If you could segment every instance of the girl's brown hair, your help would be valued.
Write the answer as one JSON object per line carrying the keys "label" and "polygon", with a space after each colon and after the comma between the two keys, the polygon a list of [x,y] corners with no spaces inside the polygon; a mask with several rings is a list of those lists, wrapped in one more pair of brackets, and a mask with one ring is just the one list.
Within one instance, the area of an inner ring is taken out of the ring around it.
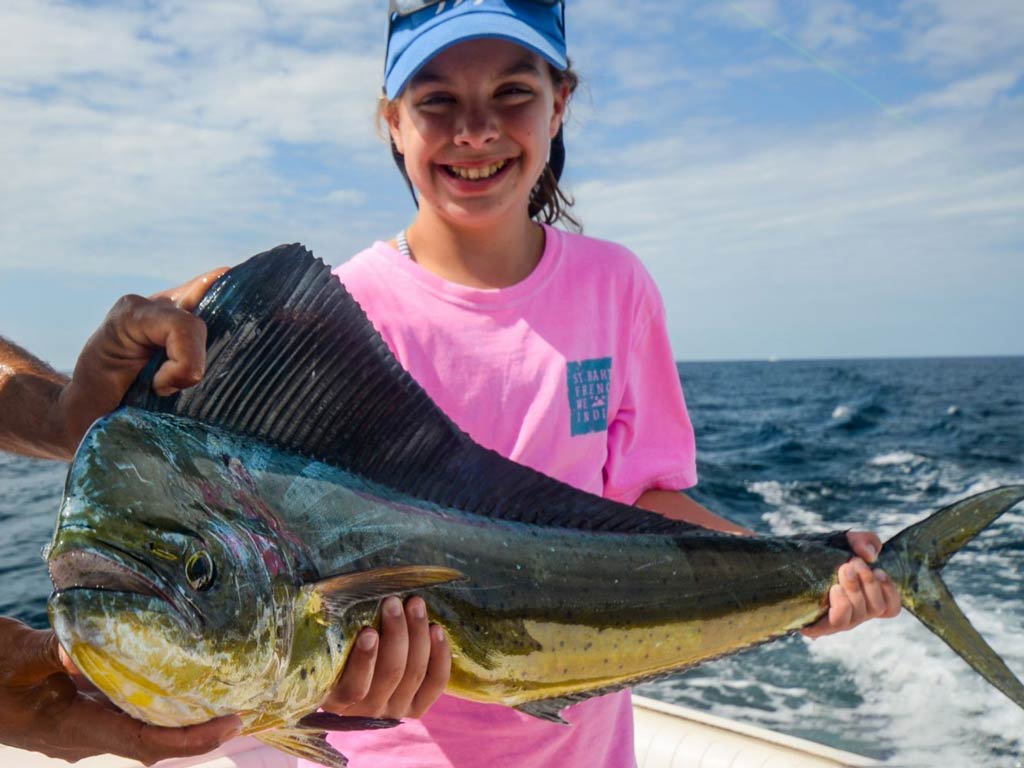
{"label": "girl's brown hair", "polygon": [[[531,193],[528,210],[530,218],[548,224],[561,223],[565,228],[575,232],[582,232],[582,223],[570,211],[574,201],[559,185],[558,177],[549,159]],[[378,103],[377,122],[378,133],[389,142],[392,155],[415,200],[415,191],[405,169],[404,158],[395,145],[387,128],[388,119],[396,108],[396,100],[389,100],[382,94]],[[570,97],[579,85],[579,76],[571,69],[571,62],[567,62],[566,70],[559,70],[549,64],[548,68],[556,89],[567,84]],[[564,157],[564,147],[562,143],[562,129],[552,145],[552,156],[556,150],[562,154],[557,163],[559,175]]]}
{"label": "girl's brown hair", "polygon": [[[562,141],[563,128],[560,128],[556,139],[557,151],[562,155],[557,161],[557,174],[550,160],[545,166],[537,183],[531,193],[529,208],[529,214],[532,219],[549,224],[560,223],[568,229],[575,232],[582,232],[582,223],[570,210],[575,201],[560,187],[558,178],[564,159],[564,145]],[[579,76],[571,67],[571,62],[567,60],[566,70],[559,70],[549,64],[548,68],[556,89],[567,85],[570,98],[579,85]],[[552,144],[552,160],[556,147],[556,143]]]}

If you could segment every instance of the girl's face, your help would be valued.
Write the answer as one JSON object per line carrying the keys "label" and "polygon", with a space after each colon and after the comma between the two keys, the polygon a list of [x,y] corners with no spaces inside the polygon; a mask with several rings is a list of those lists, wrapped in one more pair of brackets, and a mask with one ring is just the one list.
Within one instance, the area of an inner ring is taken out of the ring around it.
{"label": "girl's face", "polygon": [[543,58],[513,43],[497,39],[479,39],[460,43],[435,56],[409,83],[388,118],[389,131],[399,151],[404,155],[408,174],[419,193],[421,206],[428,206],[445,219],[457,225],[478,227],[504,216],[527,216],[530,194],[546,164],[551,140],[559,130],[568,97],[568,86],[556,87]]}

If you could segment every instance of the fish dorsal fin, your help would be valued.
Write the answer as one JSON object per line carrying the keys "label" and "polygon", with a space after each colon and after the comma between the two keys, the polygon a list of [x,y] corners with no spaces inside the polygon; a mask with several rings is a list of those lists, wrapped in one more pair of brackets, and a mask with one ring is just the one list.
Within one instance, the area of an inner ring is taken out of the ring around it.
{"label": "fish dorsal fin", "polygon": [[694,527],[582,492],[479,446],[444,414],[398,362],[357,303],[325,264],[299,244],[284,245],[257,255],[226,273],[212,286],[196,311],[208,328],[206,375],[200,384],[164,399],[152,392],[152,376],[166,357],[161,353],[145,368],[121,404],[188,417],[328,463],[422,500],[474,514],[534,524],[615,532],[684,533]]}

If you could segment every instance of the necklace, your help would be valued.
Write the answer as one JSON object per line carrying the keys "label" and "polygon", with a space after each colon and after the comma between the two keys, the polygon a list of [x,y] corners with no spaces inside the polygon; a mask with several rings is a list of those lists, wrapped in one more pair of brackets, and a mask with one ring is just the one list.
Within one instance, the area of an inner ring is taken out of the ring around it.
{"label": "necklace", "polygon": [[407,259],[411,260],[412,256],[406,235],[406,231],[403,229],[395,237],[399,252]]}

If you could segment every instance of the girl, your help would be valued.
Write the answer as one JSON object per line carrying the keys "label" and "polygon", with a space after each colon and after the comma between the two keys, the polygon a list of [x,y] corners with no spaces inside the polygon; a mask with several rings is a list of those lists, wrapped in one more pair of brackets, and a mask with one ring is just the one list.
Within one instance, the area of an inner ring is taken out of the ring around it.
{"label": "girl", "polygon": [[[678,491],[696,484],[694,440],[668,339],[661,299],[648,273],[626,248],[553,228],[560,221],[576,228],[557,183],[562,159],[561,125],[576,81],[566,56],[563,3],[556,0],[392,0],[381,116],[389,131],[393,152],[418,202],[418,213],[405,231],[356,255],[335,271],[369,316],[400,361],[450,417],[481,444],[579,488],[700,525],[736,533],[749,533],[703,508]],[[344,733],[336,743],[356,766],[634,766],[630,696],[625,691],[583,702],[564,713],[571,727],[548,723],[507,708],[441,696],[423,716],[389,732]],[[419,715],[431,704],[447,677],[448,652],[435,627],[430,637],[420,599],[410,600],[403,623],[400,603],[390,598],[379,639],[368,629],[348,666],[328,708],[343,714]],[[900,602],[892,585],[857,558],[843,568],[829,614],[814,634],[849,628],[869,617],[896,614]],[[881,544],[874,534],[857,534],[852,540],[858,553],[872,561]]]}

